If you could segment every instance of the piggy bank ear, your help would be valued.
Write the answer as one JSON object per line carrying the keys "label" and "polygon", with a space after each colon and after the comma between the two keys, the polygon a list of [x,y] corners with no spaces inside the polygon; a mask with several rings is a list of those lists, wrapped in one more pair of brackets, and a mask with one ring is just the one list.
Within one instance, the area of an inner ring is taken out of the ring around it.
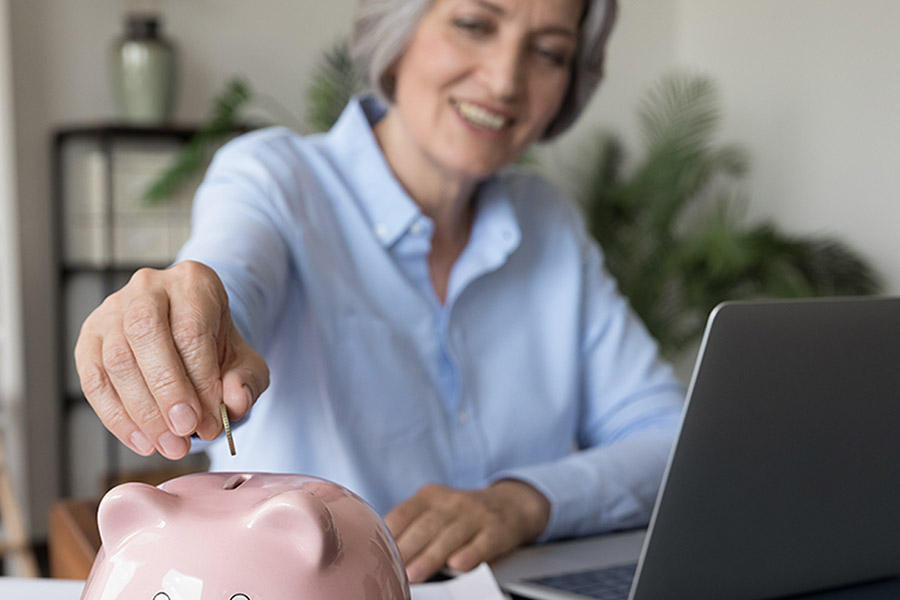
{"label": "piggy bank ear", "polygon": [[257,535],[291,539],[292,546],[298,549],[307,563],[321,569],[331,565],[341,554],[341,538],[333,515],[324,502],[314,495],[300,490],[291,490],[274,496],[262,502],[252,514],[247,526]]}
{"label": "piggy bank ear", "polygon": [[98,526],[102,544],[109,550],[115,549],[125,538],[138,531],[150,527],[158,526],[173,513],[178,499],[174,495],[147,484],[139,483],[125,483],[110,490],[102,499],[98,509]]}

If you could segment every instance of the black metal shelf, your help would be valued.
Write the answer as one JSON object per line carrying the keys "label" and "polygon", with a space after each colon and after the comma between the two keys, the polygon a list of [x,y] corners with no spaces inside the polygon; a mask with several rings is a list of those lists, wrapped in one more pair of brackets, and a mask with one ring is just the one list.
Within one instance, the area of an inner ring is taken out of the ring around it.
{"label": "black metal shelf", "polygon": [[[114,122],[106,122],[63,127],[53,132],[52,157],[52,180],[55,215],[54,231],[57,292],[61,292],[78,276],[87,274],[100,276],[94,284],[100,297],[107,297],[126,278],[142,267],[164,268],[170,265],[155,261],[144,262],[127,260],[115,260],[113,237],[115,202],[114,172],[116,168],[115,152],[126,143],[129,148],[146,143],[172,142],[174,146],[184,146],[198,130],[195,126],[179,125],[156,128],[136,127]],[[63,240],[69,225],[64,220],[66,203],[72,200],[65,197],[67,179],[65,152],[69,144],[87,142],[101,153],[105,167],[102,189],[103,226],[98,235],[108,236],[101,241],[109,256],[99,262],[72,260],[64,256]],[[87,402],[81,393],[72,393],[69,379],[73,366],[72,350],[65,338],[70,328],[70,298],[65,294],[57,293],[57,329],[60,336],[57,379],[61,396],[60,407],[62,412],[58,435],[60,466],[59,479],[61,494],[66,497],[72,493],[72,480],[68,462],[72,436],[71,423],[73,410]],[[120,473],[118,442],[111,434],[107,434],[103,469],[108,479]]]}
{"label": "black metal shelf", "polygon": [[54,134],[54,139],[59,142],[78,137],[99,138],[106,136],[118,139],[158,139],[169,140],[173,139],[186,142],[197,133],[198,127],[191,125],[172,125],[161,127],[141,127],[115,122],[97,122],[99,123],[60,127]]}
{"label": "black metal shelf", "polygon": [[69,275],[81,273],[107,274],[114,275],[128,275],[142,268],[165,269],[171,265],[168,263],[150,263],[146,264],[140,263],[127,263],[107,265],[102,266],[87,264],[75,264],[64,264],[60,268],[63,275]]}

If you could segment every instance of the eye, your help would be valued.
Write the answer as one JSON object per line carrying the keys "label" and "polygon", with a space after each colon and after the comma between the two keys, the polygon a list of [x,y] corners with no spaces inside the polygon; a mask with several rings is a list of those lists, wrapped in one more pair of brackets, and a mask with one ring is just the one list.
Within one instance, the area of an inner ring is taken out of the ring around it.
{"label": "eye", "polygon": [[164,592],[158,592],[155,596],[154,594],[153,600],[170,600],[170,598],[168,594]]}
{"label": "eye", "polygon": [[250,600],[250,598],[246,595],[242,593],[238,593],[233,595],[230,600]]}
{"label": "eye", "polygon": [[540,56],[552,64],[561,66],[565,64],[566,60],[563,56],[556,52],[543,49],[540,49],[538,52]]}
{"label": "eye", "polygon": [[553,48],[540,46],[535,46],[534,49],[535,54],[542,60],[553,66],[567,66],[571,60],[567,53]]}
{"label": "eye", "polygon": [[480,18],[470,17],[458,17],[453,20],[454,27],[471,37],[477,38],[489,35],[493,30],[493,25],[488,21]]}

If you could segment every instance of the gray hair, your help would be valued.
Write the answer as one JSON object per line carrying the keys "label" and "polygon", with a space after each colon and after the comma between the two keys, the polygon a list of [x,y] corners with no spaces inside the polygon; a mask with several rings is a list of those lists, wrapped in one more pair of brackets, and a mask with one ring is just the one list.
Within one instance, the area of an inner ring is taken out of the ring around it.
{"label": "gray hair", "polygon": [[[356,66],[382,101],[390,103],[393,99],[393,83],[388,76],[389,69],[394,65],[406,48],[433,0],[360,0],[354,21],[351,51]],[[573,63],[569,87],[558,112],[542,136],[543,140],[551,139],[566,130],[577,118],[587,104],[603,75],[606,44],[613,27],[617,12],[617,0],[585,0],[586,5],[579,32],[579,46]]]}

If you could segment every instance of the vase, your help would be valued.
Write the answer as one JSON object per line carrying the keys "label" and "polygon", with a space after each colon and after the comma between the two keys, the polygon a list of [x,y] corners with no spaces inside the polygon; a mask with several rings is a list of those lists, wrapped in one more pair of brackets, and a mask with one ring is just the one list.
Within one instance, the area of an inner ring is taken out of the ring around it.
{"label": "vase", "polygon": [[126,123],[138,126],[159,126],[170,120],[174,106],[176,82],[176,53],[174,45],[161,34],[159,16],[133,14],[126,16],[126,32],[114,45],[112,55],[112,75],[114,92],[119,115]]}

